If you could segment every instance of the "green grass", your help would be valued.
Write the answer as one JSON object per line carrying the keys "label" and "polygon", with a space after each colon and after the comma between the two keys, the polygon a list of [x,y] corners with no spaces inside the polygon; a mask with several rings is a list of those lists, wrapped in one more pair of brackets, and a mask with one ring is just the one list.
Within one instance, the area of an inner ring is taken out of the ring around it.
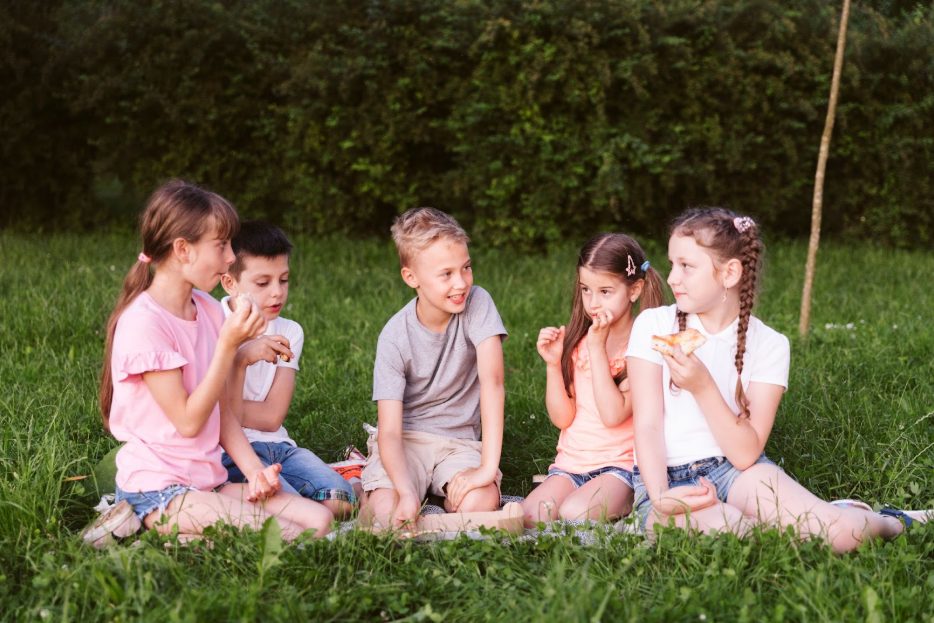
{"label": "green grass", "polygon": [[[671,531],[652,544],[633,536],[617,535],[595,546],[581,546],[570,536],[533,543],[466,540],[425,545],[358,533],[277,551],[275,534],[216,534],[213,549],[167,547],[151,534],[140,545],[93,552],[81,546],[76,532],[91,518],[91,482],[66,479],[87,474],[115,442],[102,433],[96,407],[96,385],[102,350],[102,328],[124,274],[138,251],[133,236],[23,236],[0,232],[0,587],[0,619],[35,620],[445,620],[627,620],[652,621],[867,620],[934,621],[934,526],[925,526],[889,543],[873,542],[850,555],[836,556],[820,543],[798,543],[788,535],[768,531],[746,539],[694,537]],[[812,337],[805,345],[796,336],[804,247],[779,242],[772,247],[758,316],[793,340],[790,388],[781,407],[767,453],[821,497],[858,496],[871,502],[934,508],[934,303],[932,254],[825,245],[819,259]],[[369,401],[375,341],[382,324],[412,296],[400,279],[389,242],[298,239],[287,315],[304,324],[306,343],[295,399],[287,423],[294,437],[330,461],[346,443],[364,444],[363,421],[375,422],[375,406]],[[507,372],[506,431],[502,466],[505,493],[526,493],[531,474],[542,471],[553,456],[557,433],[543,412],[544,373],[533,344],[539,327],[566,321],[575,251],[570,245],[543,256],[518,256],[506,250],[474,249],[476,281],[492,293],[511,335],[505,346]],[[663,247],[648,244],[653,264],[665,266]]]}

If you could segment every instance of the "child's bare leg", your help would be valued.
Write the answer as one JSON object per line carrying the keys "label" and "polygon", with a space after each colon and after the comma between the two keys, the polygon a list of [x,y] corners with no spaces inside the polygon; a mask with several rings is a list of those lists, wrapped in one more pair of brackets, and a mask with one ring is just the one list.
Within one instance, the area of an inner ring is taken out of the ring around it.
{"label": "child's bare leg", "polygon": [[[259,507],[219,493],[195,491],[190,491],[172,498],[164,513],[153,511],[144,520],[144,525],[148,528],[154,527],[162,534],[170,534],[174,530],[186,535],[200,535],[206,527],[219,522],[223,522],[239,527],[249,526],[258,530],[271,515]],[[294,538],[301,532],[301,528],[284,519],[278,520],[286,539]]]}
{"label": "child's bare leg", "polygon": [[[219,490],[220,494],[240,502],[245,513],[254,514],[257,507],[268,515],[277,518],[282,526],[284,537],[290,540],[306,530],[311,530],[315,536],[323,536],[329,532],[333,516],[329,510],[321,504],[298,495],[280,493],[261,502],[254,503],[247,501],[248,491],[247,485],[239,484],[227,484]],[[293,537],[291,530],[296,531]],[[287,531],[287,525],[292,526]]]}
{"label": "child's bare leg", "polygon": [[[495,482],[491,484],[468,491],[464,496],[459,507],[455,510],[458,512],[481,512],[498,510],[500,505],[500,492]],[[445,498],[444,507],[447,512],[453,512],[454,510],[447,498]]]}
{"label": "child's bare leg", "polygon": [[341,500],[330,499],[319,502],[328,509],[333,514],[334,518],[343,519],[350,516],[354,506],[349,502]]}
{"label": "child's bare leg", "polygon": [[709,507],[688,513],[681,513],[673,515],[664,515],[653,510],[649,515],[646,525],[646,532],[650,534],[654,531],[653,527],[656,522],[664,526],[668,525],[670,519],[674,519],[675,526],[699,531],[710,534],[720,532],[730,532],[742,536],[752,527],[752,523],[744,516],[741,510],[728,504],[718,503]]}
{"label": "child's bare leg", "polygon": [[574,485],[568,478],[553,474],[537,487],[523,500],[522,504],[525,527],[532,528],[539,522],[554,522],[558,517],[558,510],[563,502],[574,490]]}
{"label": "child's bare leg", "polygon": [[762,523],[784,526],[796,526],[803,538],[818,536],[826,539],[836,552],[851,551],[866,539],[878,536],[891,539],[902,531],[903,525],[896,519],[855,508],[834,506],[820,499],[797,482],[776,466],[767,464],[756,464],[744,471],[735,481],[727,498],[747,515],[756,518]]}
{"label": "child's bare leg", "polygon": [[587,519],[597,521],[605,521],[627,515],[631,512],[634,494],[633,489],[620,479],[610,474],[603,474],[587,482],[578,489],[570,493],[559,508],[559,514],[562,519],[571,520],[578,520]]}
{"label": "child's bare leg", "polygon": [[397,493],[394,489],[386,488],[378,488],[368,493],[365,503],[361,507],[359,518],[361,526],[377,530],[385,530],[392,528],[392,521],[399,498]]}

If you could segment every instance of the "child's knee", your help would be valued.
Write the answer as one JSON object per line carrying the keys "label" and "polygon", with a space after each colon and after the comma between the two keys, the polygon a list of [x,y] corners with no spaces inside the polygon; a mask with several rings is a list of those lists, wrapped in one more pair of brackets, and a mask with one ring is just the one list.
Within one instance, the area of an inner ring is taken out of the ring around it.
{"label": "child's knee", "polygon": [[305,514],[305,518],[302,524],[302,529],[313,531],[315,536],[320,537],[326,535],[330,530],[335,517],[331,510],[326,505],[318,503],[314,503],[316,507]]}
{"label": "child's knee", "polygon": [[539,522],[546,523],[554,521],[558,518],[558,512],[556,503],[552,500],[529,500],[528,498],[522,503],[524,524],[528,528],[534,528]]}
{"label": "child's knee", "polygon": [[499,492],[495,484],[490,485],[469,491],[464,497],[457,512],[480,512],[497,510],[499,508],[500,496]]}

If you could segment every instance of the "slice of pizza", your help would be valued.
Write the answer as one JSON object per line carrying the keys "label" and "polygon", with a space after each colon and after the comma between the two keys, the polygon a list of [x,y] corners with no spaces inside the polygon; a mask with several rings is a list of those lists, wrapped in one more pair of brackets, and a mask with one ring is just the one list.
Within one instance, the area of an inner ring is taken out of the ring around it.
{"label": "slice of pizza", "polygon": [[652,336],[651,343],[651,347],[655,350],[663,354],[670,356],[674,354],[674,346],[678,344],[685,355],[689,355],[707,341],[706,337],[695,329],[690,328],[678,333],[661,336]]}

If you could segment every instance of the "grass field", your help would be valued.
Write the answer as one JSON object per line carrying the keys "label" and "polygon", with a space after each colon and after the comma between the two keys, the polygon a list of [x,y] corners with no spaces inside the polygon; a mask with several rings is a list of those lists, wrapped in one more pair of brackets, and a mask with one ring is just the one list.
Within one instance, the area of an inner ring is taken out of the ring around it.
{"label": "grass field", "polygon": [[[694,537],[667,531],[654,543],[621,534],[584,547],[569,536],[531,543],[494,540],[415,544],[353,532],[337,539],[281,548],[274,533],[216,533],[213,548],[167,546],[148,534],[139,546],[93,551],[81,546],[77,533],[92,516],[89,480],[68,480],[86,474],[116,442],[102,434],[96,403],[96,384],[102,356],[102,329],[125,272],[139,251],[132,235],[27,236],[0,234],[0,620],[287,620],[734,621],[934,621],[934,525],[924,526],[889,543],[873,542],[850,555],[836,556],[820,543],[798,543],[787,534],[765,532],[746,539]],[[771,247],[758,316],[793,340],[790,386],[766,452],[810,489],[827,498],[857,496],[873,503],[934,508],[934,287],[934,254],[824,245],[819,259],[812,336],[807,344],[796,337],[804,246],[778,242]],[[346,443],[364,444],[363,421],[375,422],[375,406],[369,401],[376,336],[385,321],[412,296],[399,279],[393,249],[384,242],[298,239],[287,315],[303,324],[307,337],[295,399],[287,424],[294,438],[331,461]],[[533,344],[539,327],[566,321],[575,253],[570,245],[543,256],[518,256],[506,250],[474,249],[476,282],[490,291],[511,334],[505,345],[507,373],[506,430],[502,466],[505,493],[525,494],[531,474],[543,471],[553,456],[557,433],[543,412],[544,371]],[[662,247],[648,244],[652,264],[666,269]]]}

